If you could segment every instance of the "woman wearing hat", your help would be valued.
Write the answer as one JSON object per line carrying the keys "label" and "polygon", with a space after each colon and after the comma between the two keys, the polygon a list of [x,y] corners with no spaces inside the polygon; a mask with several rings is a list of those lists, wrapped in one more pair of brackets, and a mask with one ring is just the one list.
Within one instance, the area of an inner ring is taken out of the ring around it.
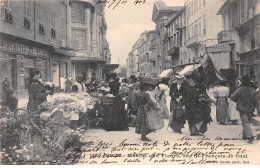
{"label": "woman wearing hat", "polygon": [[112,104],[107,107],[104,112],[104,129],[107,131],[127,131],[130,129],[128,128],[127,115],[125,109],[125,103],[123,99],[118,95],[120,87],[120,84],[117,77],[115,73],[111,73],[108,78],[109,82],[110,82],[109,85],[110,89],[109,94],[114,95],[106,98],[112,100]]}
{"label": "woman wearing hat", "polygon": [[184,76],[182,75],[176,75],[176,82],[173,83],[170,88],[170,92],[169,94],[171,97],[171,105],[170,110],[172,114],[171,117],[169,125],[174,131],[181,134],[182,133],[181,129],[185,127],[184,126],[186,122],[186,117],[184,112],[185,108],[186,96],[186,87],[184,81]]}
{"label": "woman wearing hat", "polygon": [[138,134],[141,134],[141,140],[144,141],[152,141],[146,137],[147,135],[153,131],[155,131],[149,126],[148,119],[148,114],[150,111],[150,109],[155,109],[156,107],[156,102],[155,98],[153,101],[148,92],[147,91],[151,88],[150,85],[145,83],[141,82],[139,88],[139,92],[134,93],[133,97],[134,96],[135,96],[137,101],[137,106],[138,110],[137,117],[136,131],[134,131]]}
{"label": "woman wearing hat", "polygon": [[198,78],[196,74],[192,74],[188,76],[186,76],[188,83],[186,91],[186,100],[185,105],[187,113],[187,117],[190,131],[191,132],[191,136],[200,135],[200,133],[204,134],[207,130],[207,125],[211,120],[212,122],[210,115],[210,101],[205,94],[198,85],[197,80],[198,82]]}
{"label": "woman wearing hat", "polygon": [[217,122],[218,122],[223,125],[227,125],[228,121],[230,120],[229,111],[229,107],[228,98],[230,90],[226,85],[226,81],[223,80],[219,82],[221,86],[215,88],[213,94],[215,99],[217,99],[216,110]]}

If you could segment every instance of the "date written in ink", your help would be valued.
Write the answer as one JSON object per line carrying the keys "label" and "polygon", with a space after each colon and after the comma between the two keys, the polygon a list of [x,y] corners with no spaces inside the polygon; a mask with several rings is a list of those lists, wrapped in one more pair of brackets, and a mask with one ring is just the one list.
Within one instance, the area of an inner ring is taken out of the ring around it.
{"label": "date written in ink", "polygon": [[[111,8],[113,10],[121,5],[129,3],[128,2],[128,0],[100,0],[96,3],[98,4],[102,3],[106,3],[108,4],[108,8]],[[134,0],[133,4],[134,3],[135,5],[142,4],[143,4],[147,1],[145,0]]]}

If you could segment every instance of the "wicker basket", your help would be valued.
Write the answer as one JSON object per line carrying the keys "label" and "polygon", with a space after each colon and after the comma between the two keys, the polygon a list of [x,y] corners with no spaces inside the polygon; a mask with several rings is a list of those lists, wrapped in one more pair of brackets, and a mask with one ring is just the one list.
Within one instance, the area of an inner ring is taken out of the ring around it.
{"label": "wicker basket", "polygon": [[154,77],[140,77],[139,80],[140,82],[148,84],[157,85],[160,83],[160,78]]}

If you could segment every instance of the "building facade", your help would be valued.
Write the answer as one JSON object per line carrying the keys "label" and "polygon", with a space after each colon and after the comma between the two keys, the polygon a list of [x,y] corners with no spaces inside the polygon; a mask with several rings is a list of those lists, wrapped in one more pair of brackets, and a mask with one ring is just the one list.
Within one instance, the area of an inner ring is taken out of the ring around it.
{"label": "building facade", "polygon": [[157,74],[156,71],[156,65],[154,60],[152,59],[154,58],[153,49],[149,46],[153,45],[151,43],[151,41],[156,35],[155,31],[154,30],[152,31],[146,32],[141,35],[142,38],[140,39],[139,52],[139,64],[140,68],[139,68],[141,75],[150,74]]}
{"label": "building facade", "polygon": [[130,77],[132,75],[136,75],[138,73],[139,69],[139,61],[138,63],[139,57],[138,44],[138,40],[133,46],[129,54],[128,53],[128,58],[126,63],[127,77]]}
{"label": "building facade", "polygon": [[187,0],[185,1],[186,11],[186,18],[187,16],[186,25],[186,42],[188,61],[189,63],[196,62],[200,61],[203,57],[206,51],[206,47],[218,44],[217,34],[221,31],[222,27],[221,17],[217,15],[216,15],[218,10],[223,2],[222,0]]}
{"label": "building facade", "polygon": [[11,88],[17,92],[18,96],[27,93],[27,86],[26,84],[31,70],[35,68],[39,69],[41,72],[41,78],[45,81],[52,81],[58,89],[61,84],[61,78],[63,78],[70,75],[71,56],[67,50],[61,49],[68,47],[68,40],[71,36],[68,32],[69,26],[67,23],[68,18],[66,14],[68,9],[68,1],[52,1],[48,0],[40,1],[30,1],[26,0],[22,1],[16,1],[6,0],[1,2],[0,39],[1,41],[0,48],[1,75],[0,79],[4,80],[4,76],[8,76],[11,83]]}
{"label": "building facade", "polygon": [[156,36],[157,44],[156,48],[158,48],[156,55],[157,55],[159,61],[157,63],[158,70],[157,70],[159,75],[163,70],[168,68],[171,67],[171,61],[172,63],[171,56],[168,56],[167,50],[166,46],[164,42],[165,34],[167,33],[166,28],[165,28],[170,19],[179,12],[182,8],[181,6],[166,6],[164,2],[162,1],[156,1],[154,4],[152,16],[152,20],[156,25]]}
{"label": "building facade", "polygon": [[236,0],[238,1],[231,0],[227,0],[221,7],[217,13],[222,16],[223,30],[218,34],[219,44],[227,42],[231,43],[232,48],[231,49],[231,53],[230,58],[231,57],[232,68],[236,69],[239,75],[239,76],[244,75],[248,75],[251,77],[255,76],[259,84],[260,80],[260,2],[257,0]]}
{"label": "building facade", "polygon": [[1,2],[0,19],[0,78],[2,81],[6,75],[11,83],[11,88],[18,93],[18,97],[28,94],[28,89],[26,84],[31,70],[37,67],[41,72],[41,79],[44,81],[49,81],[53,82],[58,90],[64,88],[64,81],[66,76],[74,78],[85,73],[89,77],[92,72],[96,73],[98,76],[102,76],[102,69],[99,63],[110,63],[111,57],[109,46],[106,39],[106,25],[104,17],[104,9],[105,3],[99,4],[91,0],[78,1],[68,0],[44,0],[40,1],[22,0],[18,1],[6,0]]}
{"label": "building facade", "polygon": [[186,10],[184,6],[181,11],[180,11],[175,15],[172,18],[168,23],[166,26],[167,33],[166,33],[164,41],[166,47],[166,51],[169,57],[171,57],[170,67],[175,67],[182,64],[188,63],[187,54],[185,45],[186,27]]}
{"label": "building facade", "polygon": [[109,46],[106,39],[106,33],[107,27],[104,16],[104,11],[105,3],[97,3],[97,0],[82,0],[74,1],[70,0],[71,16],[71,48],[76,50],[75,55],[72,59],[72,74],[73,78],[80,76],[86,76],[86,78],[91,78],[92,75],[96,75],[97,77],[102,78],[102,69],[105,69],[100,65],[110,61],[110,57],[107,52]]}

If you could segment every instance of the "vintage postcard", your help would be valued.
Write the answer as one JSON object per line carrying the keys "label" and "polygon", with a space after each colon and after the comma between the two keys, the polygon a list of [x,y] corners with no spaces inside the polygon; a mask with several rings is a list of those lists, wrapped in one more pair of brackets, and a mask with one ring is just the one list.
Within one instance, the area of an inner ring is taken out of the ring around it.
{"label": "vintage postcard", "polygon": [[255,0],[0,0],[0,150],[0,165],[99,165],[103,166],[126,165],[152,165],[156,166],[169,165],[260,165],[260,89],[260,0]]}

